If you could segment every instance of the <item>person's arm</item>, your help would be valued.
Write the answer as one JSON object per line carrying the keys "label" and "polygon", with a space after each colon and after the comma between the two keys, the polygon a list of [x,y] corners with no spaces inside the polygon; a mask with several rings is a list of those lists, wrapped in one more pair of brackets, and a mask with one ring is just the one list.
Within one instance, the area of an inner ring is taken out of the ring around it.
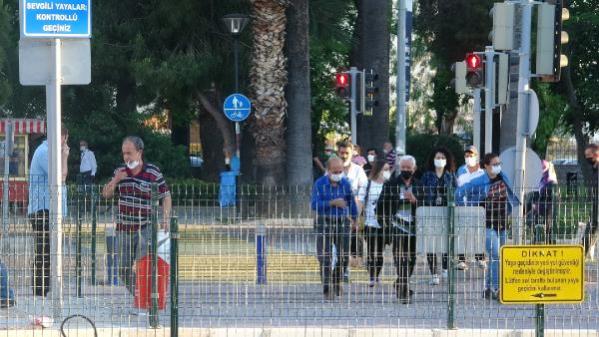
{"label": "person's arm", "polygon": [[90,151],[91,168],[91,174],[94,178],[95,177],[97,170],[97,164],[96,159],[94,153]]}
{"label": "person's arm", "polygon": [[107,183],[104,187],[102,192],[102,196],[105,198],[111,198],[114,194],[116,188],[120,182],[121,181],[127,177],[127,172],[123,169],[117,169],[117,170],[114,175],[110,182]]}
{"label": "person's arm", "polygon": [[314,157],[313,160],[314,162],[317,166],[323,173],[326,172],[326,169],[323,164],[318,157]]}
{"label": "person's arm", "polygon": [[319,210],[321,212],[328,212],[328,211],[330,207],[330,202],[331,201],[322,199],[322,194],[319,187],[321,185],[317,184],[314,184],[312,192],[311,205],[312,210],[316,211],[318,214]]}
{"label": "person's arm", "polygon": [[68,157],[70,150],[65,140],[65,142],[61,144],[61,155],[62,175],[62,182],[64,183],[66,180],[68,173]]}

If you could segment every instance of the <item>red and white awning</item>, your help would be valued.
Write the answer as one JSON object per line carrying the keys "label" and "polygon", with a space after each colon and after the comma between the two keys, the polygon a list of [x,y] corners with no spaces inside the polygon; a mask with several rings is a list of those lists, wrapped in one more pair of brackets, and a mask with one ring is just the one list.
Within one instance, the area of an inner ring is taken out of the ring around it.
{"label": "red and white awning", "polygon": [[46,134],[46,121],[41,119],[0,119],[0,134],[4,134],[6,129],[6,125],[9,120],[12,121],[15,134]]}

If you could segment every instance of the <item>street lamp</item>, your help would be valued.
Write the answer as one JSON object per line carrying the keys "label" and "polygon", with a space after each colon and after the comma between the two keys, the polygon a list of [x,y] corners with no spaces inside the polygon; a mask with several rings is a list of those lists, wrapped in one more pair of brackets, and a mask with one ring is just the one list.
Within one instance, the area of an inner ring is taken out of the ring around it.
{"label": "street lamp", "polygon": [[[234,44],[234,61],[235,83],[235,93],[239,93],[239,37],[242,32],[250,20],[248,15],[235,13],[231,14],[225,15],[222,19],[229,33],[232,35]],[[235,125],[236,141],[236,155],[238,160],[240,160],[240,152],[241,132],[240,123],[236,121]]]}
{"label": "street lamp", "polygon": [[239,52],[239,36],[242,32],[249,21],[249,16],[242,14],[227,14],[222,19],[229,33],[232,34],[234,41],[234,56],[235,78],[235,92],[239,92],[239,62],[238,58]]}

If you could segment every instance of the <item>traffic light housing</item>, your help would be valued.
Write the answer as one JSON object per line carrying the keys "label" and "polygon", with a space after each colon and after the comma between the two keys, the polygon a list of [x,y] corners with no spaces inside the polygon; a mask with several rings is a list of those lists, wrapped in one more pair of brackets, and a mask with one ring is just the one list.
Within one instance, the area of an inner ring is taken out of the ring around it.
{"label": "traffic light housing", "polygon": [[362,84],[360,102],[360,111],[365,115],[369,116],[373,114],[373,108],[378,105],[378,95],[379,89],[376,83],[378,79],[378,74],[375,73],[373,69],[365,69],[362,73],[361,80],[362,78]]}
{"label": "traffic light housing", "polygon": [[490,15],[493,21],[493,29],[489,35],[489,39],[492,41],[493,49],[496,50],[514,50],[514,38],[515,4],[513,3],[503,2],[505,3],[495,3],[490,13]]}
{"label": "traffic light housing", "polygon": [[455,73],[455,77],[452,81],[456,94],[467,94],[469,91],[467,86],[466,77],[467,72],[466,69],[466,64],[467,63],[464,61],[453,63],[451,70]]}
{"label": "traffic light housing", "polygon": [[345,72],[335,73],[335,90],[337,95],[341,98],[345,100],[349,99],[351,94],[350,85],[351,78],[349,73]]}
{"label": "traffic light housing", "polygon": [[547,82],[559,82],[561,74],[561,68],[568,66],[568,60],[566,56],[562,54],[562,44],[569,43],[569,35],[563,30],[563,22],[569,19],[569,10],[563,6],[565,0],[551,0],[538,6],[537,39],[536,62],[536,74],[541,76],[541,80]]}
{"label": "traffic light housing", "polygon": [[479,88],[484,87],[485,78],[484,73],[484,68],[483,59],[481,55],[473,53],[468,53],[465,58],[466,66],[466,82],[469,87],[474,88]]}

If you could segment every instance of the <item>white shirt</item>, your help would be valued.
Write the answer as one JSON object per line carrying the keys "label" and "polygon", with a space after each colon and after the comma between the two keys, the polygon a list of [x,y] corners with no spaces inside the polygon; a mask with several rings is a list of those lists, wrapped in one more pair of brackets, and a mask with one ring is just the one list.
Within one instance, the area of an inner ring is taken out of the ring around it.
{"label": "white shirt", "polygon": [[472,180],[484,174],[485,173],[483,169],[479,168],[476,171],[472,172],[470,172],[467,167],[466,169],[466,173],[460,174],[457,178],[457,186],[460,187],[468,183]]}
{"label": "white shirt", "polygon": [[346,177],[349,181],[352,187],[352,192],[356,197],[360,198],[360,196],[365,195],[368,182],[368,179],[363,168],[356,164],[351,163],[349,169],[346,174]]}
{"label": "white shirt", "polygon": [[[379,183],[375,181],[371,181],[370,186],[368,193],[368,203],[365,207],[365,221],[364,225],[375,228],[383,228],[378,222],[376,214],[376,206],[381,193],[383,188],[383,183]],[[363,204],[366,200],[366,193],[360,196],[360,200]]]}
{"label": "white shirt", "polygon": [[81,153],[80,173],[91,171],[91,175],[94,176],[96,175],[97,167],[97,165],[94,153],[91,150],[87,149]]}

